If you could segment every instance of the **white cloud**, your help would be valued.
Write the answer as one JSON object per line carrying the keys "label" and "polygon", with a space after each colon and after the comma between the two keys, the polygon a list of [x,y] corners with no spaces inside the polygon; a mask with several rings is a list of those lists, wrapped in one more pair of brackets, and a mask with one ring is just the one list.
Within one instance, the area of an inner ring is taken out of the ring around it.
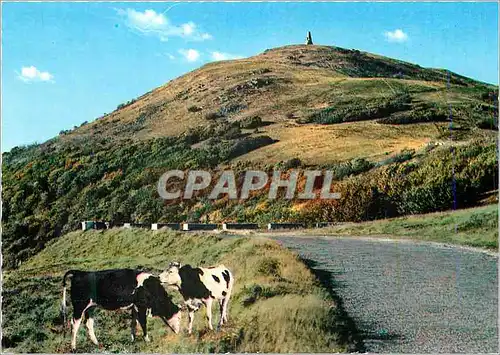
{"label": "white cloud", "polygon": [[174,60],[175,58],[175,56],[169,53],[166,54],[166,55],[170,60]]}
{"label": "white cloud", "polygon": [[132,9],[127,9],[127,13],[130,21],[135,25],[142,28],[149,28],[147,27],[156,28],[160,28],[166,24],[167,20],[164,15],[158,14],[153,10],[146,10],[142,13],[136,11]]}
{"label": "white cloud", "polygon": [[21,69],[21,73],[17,75],[20,79],[26,82],[37,81],[42,81],[49,82],[53,81],[53,75],[48,72],[43,72],[39,70],[35,67],[34,66],[30,66],[28,67],[22,67]]}
{"label": "white cloud", "polygon": [[198,60],[200,56],[200,54],[197,50],[193,49],[181,49],[180,48],[179,53],[185,57],[187,61],[192,62],[194,62]]}
{"label": "white cloud", "polygon": [[[197,25],[191,21],[180,25],[173,25],[170,21],[163,13],[157,13],[156,11],[149,9],[142,12],[127,8],[126,10],[118,9],[117,13],[122,16],[125,17],[127,26],[144,34],[152,34],[158,36],[163,41],[167,41],[169,37],[181,37],[190,40],[201,41],[211,39],[213,38],[210,34],[199,31]],[[165,11],[166,13],[170,8]]]}
{"label": "white cloud", "polygon": [[188,36],[193,34],[195,30],[196,26],[194,23],[190,22],[182,25],[181,25],[183,32],[183,34]]}
{"label": "white cloud", "polygon": [[213,36],[208,33],[202,33],[200,39],[202,40],[206,40],[213,39]]}
{"label": "white cloud", "polygon": [[230,54],[217,51],[213,51],[210,55],[213,61],[217,61],[235,59],[239,59],[243,58],[243,56]]}
{"label": "white cloud", "polygon": [[397,29],[393,31],[386,31],[384,34],[386,38],[389,42],[400,42],[398,43],[404,42],[408,39],[408,35],[405,33],[400,29]]}

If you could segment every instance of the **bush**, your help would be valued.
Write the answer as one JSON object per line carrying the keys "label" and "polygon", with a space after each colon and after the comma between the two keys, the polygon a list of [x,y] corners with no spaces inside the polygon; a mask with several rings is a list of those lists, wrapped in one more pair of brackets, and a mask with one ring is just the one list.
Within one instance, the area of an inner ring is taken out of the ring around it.
{"label": "bush", "polygon": [[301,161],[299,158],[292,158],[292,159],[285,161],[283,165],[283,168],[288,170],[289,169],[294,169],[300,167],[302,162]]}
{"label": "bush", "polygon": [[241,136],[241,131],[240,126],[238,122],[234,122],[232,123],[224,123],[217,126],[214,130],[212,136],[217,137],[223,137],[221,138],[232,140],[230,139],[235,139]]}
{"label": "bush", "polygon": [[448,114],[444,108],[440,108],[428,106],[424,106],[422,107],[418,107],[408,111],[400,112],[394,114],[388,117],[380,118],[382,119],[377,120],[377,123],[386,124],[408,124],[424,122],[444,122],[448,120]]}
{"label": "bush", "polygon": [[411,96],[407,93],[399,93],[389,98],[379,98],[367,100],[355,99],[345,102],[340,102],[334,106],[329,107],[320,111],[312,113],[303,120],[299,120],[300,123],[309,123],[332,124],[344,122],[367,120],[375,119],[385,117],[395,112],[409,110],[410,108]]}
{"label": "bush", "polygon": [[223,117],[219,112],[212,111],[205,114],[204,117],[207,120],[214,120]]}
{"label": "bush", "polygon": [[[301,212],[300,220],[359,221],[380,218],[388,218],[402,215],[426,213],[450,209],[454,207],[459,208],[471,207],[478,203],[483,193],[498,189],[498,162],[496,156],[496,143],[486,144],[479,142],[471,142],[468,146],[456,147],[454,153],[450,150],[438,150],[430,153],[417,163],[409,162],[400,162],[414,155],[412,150],[403,151],[393,164],[379,167],[367,174],[352,177],[336,184],[331,190],[341,194],[340,200],[314,202]],[[337,171],[338,176],[351,173],[353,163],[340,165],[345,170]]]}
{"label": "bush", "polygon": [[[390,164],[397,163],[401,163],[410,160],[414,157],[415,153],[415,150],[411,149],[403,149],[401,152],[389,158],[378,163],[377,166],[387,165]],[[434,148],[434,145],[430,146],[427,146],[425,151],[430,152],[432,148],[427,148],[430,147]]]}
{"label": "bush", "polygon": [[355,174],[359,174],[367,171],[374,167],[374,164],[363,158],[356,158],[351,161],[352,173]]}
{"label": "bush", "polygon": [[487,118],[482,118],[477,121],[476,124],[477,127],[483,129],[498,130],[498,124],[497,120],[493,117],[485,117]]}
{"label": "bush", "polygon": [[191,105],[193,106],[189,106],[187,110],[189,111],[187,112],[191,112],[193,113],[198,112],[202,110],[202,108],[195,105]]}
{"label": "bush", "polygon": [[337,180],[341,180],[352,175],[357,175],[365,172],[373,168],[375,165],[367,160],[363,158],[356,158],[347,162],[343,162],[333,166],[329,167],[334,173],[334,178]]}
{"label": "bush", "polygon": [[218,111],[220,116],[222,117],[227,116],[237,113],[247,108],[247,105],[241,104],[228,104],[228,105],[221,107],[219,111]]}
{"label": "bush", "polygon": [[240,121],[240,127],[244,129],[253,129],[262,126],[263,122],[260,116],[251,116],[245,118]]}
{"label": "bush", "polygon": [[495,90],[491,91],[483,92],[481,95],[481,100],[485,101],[486,102],[494,104],[496,103],[496,106],[498,106],[498,90]]}
{"label": "bush", "polygon": [[[117,110],[121,109],[134,103],[135,101],[136,103],[136,99],[131,99],[133,100],[130,100],[124,103],[122,103],[117,106]],[[106,113],[103,114],[106,115]]]}
{"label": "bush", "polygon": [[401,214],[420,214],[450,209],[453,207],[454,199],[452,188],[452,181],[447,181],[437,182],[435,184],[423,186],[412,186],[408,189],[402,192],[401,201],[398,207],[398,212]]}
{"label": "bush", "polygon": [[266,258],[261,261],[257,267],[257,272],[265,276],[269,276],[278,277],[280,276],[280,261],[274,258]]}

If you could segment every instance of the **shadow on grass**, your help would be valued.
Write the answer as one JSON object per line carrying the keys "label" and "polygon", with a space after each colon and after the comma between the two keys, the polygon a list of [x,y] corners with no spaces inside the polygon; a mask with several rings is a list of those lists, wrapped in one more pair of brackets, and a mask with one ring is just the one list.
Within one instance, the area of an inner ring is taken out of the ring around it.
{"label": "shadow on grass", "polygon": [[375,325],[365,324],[358,324],[352,319],[344,308],[343,301],[335,291],[345,287],[342,281],[335,281],[335,275],[340,275],[340,273],[336,273],[317,268],[319,264],[313,260],[301,257],[302,262],[309,268],[319,281],[322,286],[329,292],[330,296],[335,302],[337,306],[335,312],[335,324],[332,324],[331,330],[339,334],[339,340],[344,344],[348,344],[348,352],[367,352],[365,342],[392,341],[400,339],[400,335],[386,332],[375,331]]}

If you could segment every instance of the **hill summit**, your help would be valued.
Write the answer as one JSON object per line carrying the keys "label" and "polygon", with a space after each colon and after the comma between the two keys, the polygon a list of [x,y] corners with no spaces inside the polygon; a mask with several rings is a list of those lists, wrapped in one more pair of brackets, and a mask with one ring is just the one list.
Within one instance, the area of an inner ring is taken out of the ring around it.
{"label": "hill summit", "polygon": [[[354,100],[365,100],[355,106],[365,105],[383,106],[386,102],[373,102],[373,100],[393,100],[398,94],[407,93],[412,97],[407,99],[414,103],[423,103],[433,106],[447,107],[445,101],[454,103],[476,102],[478,93],[487,96],[494,88],[489,85],[440,69],[426,69],[417,65],[369,53],[331,46],[309,45],[292,45],[266,50],[261,54],[244,59],[214,62],[207,64],[141,96],[119,105],[115,111],[68,134],[64,138],[87,136],[91,137],[147,139],[154,137],[174,136],[195,128],[208,125],[217,121],[245,121],[257,116],[267,123],[282,124],[310,123],[318,120],[310,117],[325,109],[346,111]],[[394,113],[391,109],[374,115],[362,115],[356,119],[348,118],[342,121],[360,120],[387,117]],[[270,130],[278,129],[277,125],[271,125]]]}

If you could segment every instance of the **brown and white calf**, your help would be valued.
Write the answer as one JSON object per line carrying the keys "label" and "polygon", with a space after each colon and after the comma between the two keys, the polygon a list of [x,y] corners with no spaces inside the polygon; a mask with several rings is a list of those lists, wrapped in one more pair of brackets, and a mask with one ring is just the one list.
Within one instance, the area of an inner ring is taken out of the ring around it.
{"label": "brown and white calf", "polygon": [[228,304],[231,294],[234,282],[234,278],[232,274],[224,265],[221,265],[205,268],[200,267],[194,268],[189,265],[182,266],[178,263],[171,263],[167,269],[159,275],[160,282],[177,288],[183,297],[189,312],[189,318],[188,333],[191,334],[194,317],[194,312],[198,310],[203,304],[206,306],[206,313],[209,329],[213,331],[212,322],[212,304],[213,300],[218,300],[220,308],[220,320],[218,326],[222,326],[227,320],[227,314]]}

